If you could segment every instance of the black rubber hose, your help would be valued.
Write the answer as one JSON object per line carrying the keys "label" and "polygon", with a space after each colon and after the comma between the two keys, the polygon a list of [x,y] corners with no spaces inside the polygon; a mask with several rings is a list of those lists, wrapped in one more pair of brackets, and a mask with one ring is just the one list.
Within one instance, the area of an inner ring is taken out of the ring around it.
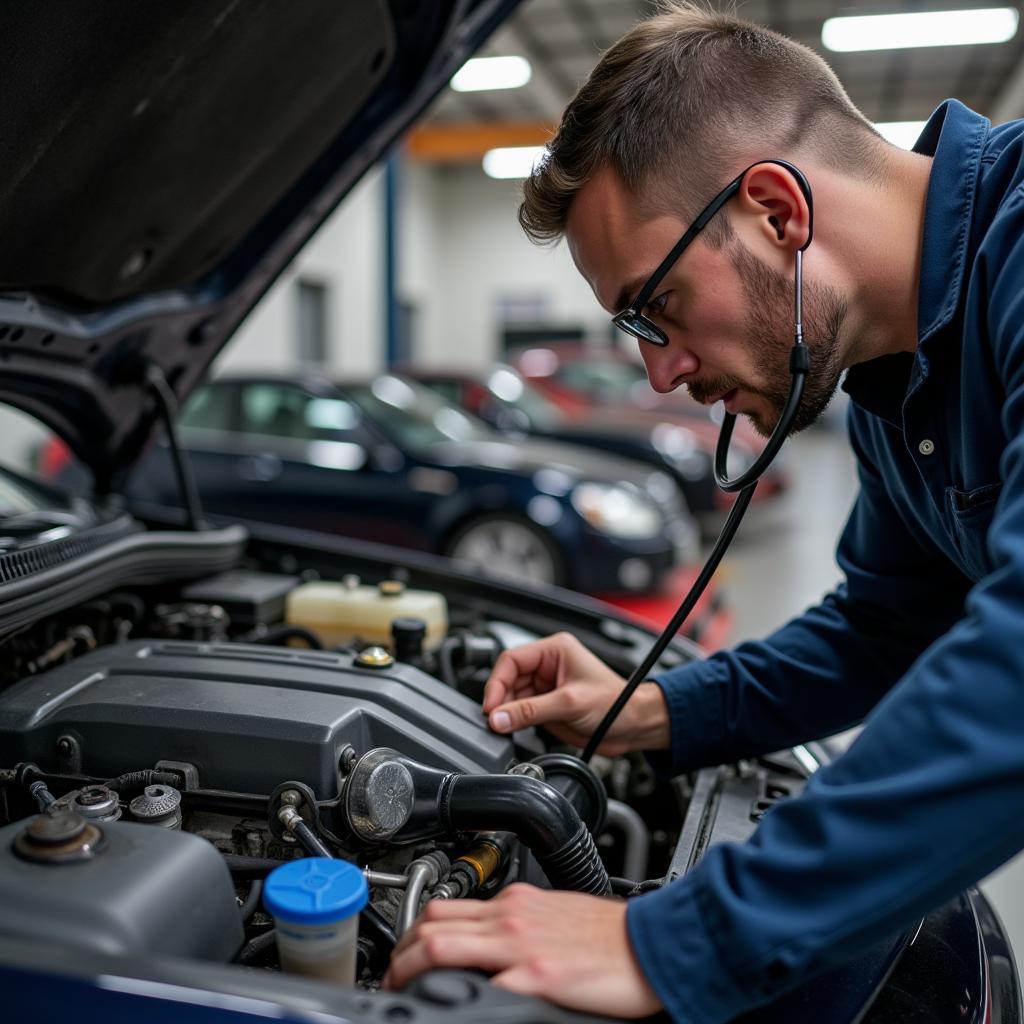
{"label": "black rubber hose", "polygon": [[265,645],[281,644],[290,639],[301,639],[312,649],[323,650],[323,644],[320,638],[312,631],[304,627],[293,625],[287,625],[276,628],[257,636],[247,634],[239,639],[243,642]]}
{"label": "black rubber hose", "polygon": [[332,859],[334,856],[329,850],[304,822],[298,822],[291,831],[298,842],[310,856]]}
{"label": "black rubber hose", "polygon": [[248,923],[260,905],[262,895],[263,883],[261,879],[254,879],[251,883],[248,893],[243,903],[240,908],[240,915],[243,923]]}
{"label": "black rubber hose", "polygon": [[257,936],[243,947],[236,958],[236,962],[243,964],[251,964],[269,949],[276,941],[276,930],[272,928]]}
{"label": "black rubber hose", "polygon": [[611,892],[609,877],[598,854],[591,835],[570,802],[549,784],[524,776],[474,775],[451,775],[447,779],[438,803],[447,831],[512,831],[531,851],[554,887],[603,895]]}
{"label": "black rubber hose", "polygon": [[258,858],[232,854],[225,854],[224,859],[233,878],[240,881],[254,879],[262,879],[276,868],[288,862],[287,861],[267,858]]}
{"label": "black rubber hose", "polygon": [[384,917],[372,904],[368,903],[360,912],[361,921],[369,938],[378,950],[382,947],[389,957],[398,939],[395,931]]}
{"label": "black rubber hose", "polygon": [[630,898],[662,888],[665,883],[665,879],[649,879],[637,882],[630,879],[612,876],[611,883],[614,894],[626,898]]}
{"label": "black rubber hose", "polygon": [[462,644],[461,638],[449,636],[442,642],[438,651],[438,668],[442,681],[452,689],[458,689],[458,677],[454,667],[454,650]]}
{"label": "black rubber hose", "polygon": [[566,797],[576,809],[592,834],[599,835],[604,827],[608,806],[607,794],[603,783],[591,767],[580,759],[572,755],[564,753],[545,753],[532,759],[532,763],[543,768],[546,781]]}

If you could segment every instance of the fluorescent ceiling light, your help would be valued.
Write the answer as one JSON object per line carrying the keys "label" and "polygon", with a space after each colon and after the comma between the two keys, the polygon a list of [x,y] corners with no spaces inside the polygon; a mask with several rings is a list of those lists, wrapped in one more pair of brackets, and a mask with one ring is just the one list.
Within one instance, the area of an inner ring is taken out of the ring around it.
{"label": "fluorescent ceiling light", "polygon": [[927,122],[923,121],[903,121],[899,122],[891,122],[875,123],[874,127],[886,140],[895,145],[908,150],[912,148]]}
{"label": "fluorescent ceiling light", "polygon": [[484,171],[492,178],[526,178],[531,174],[536,163],[545,152],[545,146],[528,146],[524,147],[502,147],[489,150],[484,154],[482,162]]}
{"label": "fluorescent ceiling light", "polygon": [[828,18],[822,27],[822,43],[830,50],[842,52],[935,46],[964,45],[1005,42],[1017,34],[1018,12],[1012,8],[985,9]]}
{"label": "fluorescent ceiling light", "polygon": [[518,88],[525,85],[531,79],[531,67],[528,61],[520,56],[502,56],[487,58],[475,58],[467,61],[452,78],[450,83],[453,89],[460,92]]}

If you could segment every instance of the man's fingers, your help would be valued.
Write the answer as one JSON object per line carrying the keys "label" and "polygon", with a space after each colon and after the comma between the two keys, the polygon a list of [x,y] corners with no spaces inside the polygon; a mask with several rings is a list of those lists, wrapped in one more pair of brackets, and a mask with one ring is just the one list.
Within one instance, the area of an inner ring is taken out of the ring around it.
{"label": "man's fingers", "polygon": [[385,988],[400,989],[412,979],[425,971],[438,968],[478,968],[489,972],[503,970],[512,960],[507,942],[492,932],[485,934],[467,930],[465,923],[417,931],[408,945],[401,949],[396,947],[385,980]]}
{"label": "man's fingers", "polygon": [[512,697],[521,686],[532,683],[534,677],[541,665],[545,655],[545,649],[550,638],[505,651],[500,655],[485,687],[482,704],[485,714]]}
{"label": "man's fingers", "polygon": [[490,982],[499,988],[525,996],[549,996],[553,994],[547,991],[544,984],[545,978],[544,971],[531,961],[517,963],[491,977]]}
{"label": "man's fingers", "polygon": [[489,901],[474,899],[435,899],[428,902],[418,920],[422,923],[425,922],[451,920],[475,920],[493,916],[494,912]]}
{"label": "man's fingers", "polygon": [[559,633],[503,652],[499,657],[484,690],[483,709],[486,714],[496,707],[519,695],[523,687],[529,686],[534,689],[542,690],[555,688],[560,664],[577,648],[582,652],[582,647],[576,639],[567,633]]}
{"label": "man's fingers", "polygon": [[549,722],[563,721],[576,715],[580,710],[578,698],[572,687],[566,687],[500,705],[490,712],[489,723],[493,730],[500,733],[506,733]]}

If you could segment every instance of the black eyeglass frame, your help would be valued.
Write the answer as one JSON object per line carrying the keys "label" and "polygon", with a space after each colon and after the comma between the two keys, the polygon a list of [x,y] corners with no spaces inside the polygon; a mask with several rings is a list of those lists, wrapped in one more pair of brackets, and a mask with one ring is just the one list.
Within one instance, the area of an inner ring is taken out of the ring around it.
{"label": "black eyeglass frame", "polygon": [[772,158],[758,161],[747,167],[710,201],[647,280],[631,304],[612,317],[612,323],[617,328],[641,341],[661,347],[667,346],[668,338],[664,331],[651,319],[642,312],[665,275],[678,260],[682,254],[721,208],[738,192],[747,173],[763,163],[774,163],[787,169],[793,174],[808,204],[809,212],[808,236],[800,251],[806,250],[811,241],[813,226],[813,205],[810,187],[802,171],[784,159]]}

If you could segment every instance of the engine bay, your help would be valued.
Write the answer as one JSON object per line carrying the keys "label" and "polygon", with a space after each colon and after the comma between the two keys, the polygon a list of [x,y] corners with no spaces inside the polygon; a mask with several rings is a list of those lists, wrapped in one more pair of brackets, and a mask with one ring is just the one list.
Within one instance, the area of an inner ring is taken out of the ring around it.
{"label": "engine bay", "polygon": [[[273,921],[260,900],[263,881],[275,868],[308,855],[344,859],[362,869],[371,897],[359,921],[357,985],[377,989],[396,941],[430,899],[490,898],[514,881],[622,897],[668,874],[688,793],[656,776],[640,755],[584,763],[538,731],[501,736],[489,731],[478,701],[500,651],[537,635],[515,624],[456,612],[439,635],[413,616],[388,617],[389,600],[417,595],[399,579],[368,587],[352,577],[331,582],[343,597],[359,596],[358,624],[345,641],[326,645],[318,631],[296,622],[287,598],[320,579],[251,569],[103,594],[7,637],[0,721],[0,900],[6,908],[2,933],[20,940],[64,943],[105,954],[168,955],[198,961],[279,969]],[[390,640],[365,625],[367,605],[384,605]]]}

